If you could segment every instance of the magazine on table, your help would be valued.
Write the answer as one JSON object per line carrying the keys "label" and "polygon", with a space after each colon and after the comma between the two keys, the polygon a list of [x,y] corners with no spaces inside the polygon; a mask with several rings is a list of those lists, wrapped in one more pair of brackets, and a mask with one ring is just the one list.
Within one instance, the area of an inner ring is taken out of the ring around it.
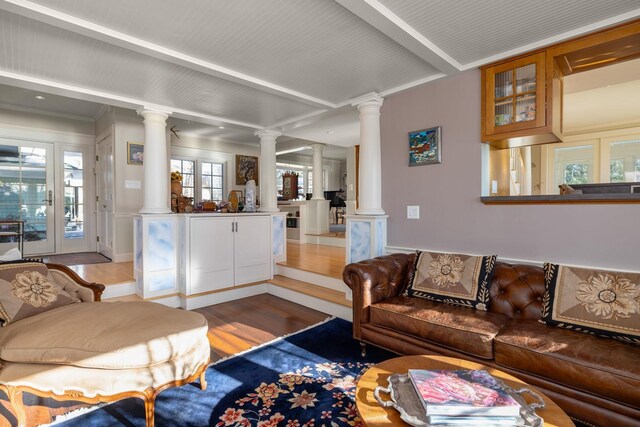
{"label": "magazine on table", "polygon": [[515,427],[524,425],[523,421],[520,417],[508,416],[452,416],[436,415],[427,417],[428,425],[434,427]]}
{"label": "magazine on table", "polygon": [[497,380],[486,371],[482,370],[417,370],[409,369],[408,375],[424,407],[427,416],[443,415],[460,417],[465,416],[469,417],[488,416],[518,417],[520,413],[520,404],[499,384]]}

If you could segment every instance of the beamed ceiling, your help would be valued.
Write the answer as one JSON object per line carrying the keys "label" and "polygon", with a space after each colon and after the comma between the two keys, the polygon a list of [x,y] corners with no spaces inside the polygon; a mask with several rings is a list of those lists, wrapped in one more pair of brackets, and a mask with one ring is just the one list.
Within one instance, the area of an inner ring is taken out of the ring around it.
{"label": "beamed ceiling", "polygon": [[[222,137],[255,141],[254,130],[266,128],[281,130],[287,136],[348,146],[357,141],[357,118],[351,100],[374,91],[384,96],[509,56],[635,18],[640,17],[640,0],[198,0],[0,0],[0,84],[92,102],[134,109],[149,106],[173,112],[173,120],[187,120],[214,125]],[[19,95],[0,86],[0,106],[20,104]],[[50,110],[63,109],[62,102],[47,106]],[[76,106],[71,112],[96,110]]]}

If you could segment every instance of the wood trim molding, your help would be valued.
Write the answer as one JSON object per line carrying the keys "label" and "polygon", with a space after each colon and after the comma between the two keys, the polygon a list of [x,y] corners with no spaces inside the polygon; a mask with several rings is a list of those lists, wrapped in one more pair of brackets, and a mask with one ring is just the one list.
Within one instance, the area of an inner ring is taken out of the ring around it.
{"label": "wood trim molding", "polygon": [[94,301],[98,302],[101,301],[101,296],[105,289],[105,286],[101,284],[93,283],[88,282],[83,279],[74,271],[68,267],[64,265],[60,264],[48,263],[44,264],[51,270],[55,270],[60,271],[70,277],[74,281],[81,286],[88,288],[92,290],[94,294]]}

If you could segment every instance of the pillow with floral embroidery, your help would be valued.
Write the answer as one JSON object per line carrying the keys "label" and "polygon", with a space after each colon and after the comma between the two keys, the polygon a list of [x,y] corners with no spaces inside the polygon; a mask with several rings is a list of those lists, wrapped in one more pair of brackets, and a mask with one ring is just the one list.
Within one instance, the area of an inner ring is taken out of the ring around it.
{"label": "pillow with floral embroidery", "polygon": [[409,284],[406,292],[408,296],[418,297],[440,302],[472,308],[484,311],[488,310],[490,280],[497,256],[474,256],[462,254],[425,252],[417,251],[413,278]]}
{"label": "pillow with floral embroidery", "polygon": [[640,345],[640,273],[630,273],[577,267],[545,263],[545,293],[542,306],[543,323],[586,333],[594,334]]}
{"label": "pillow with floral embroidery", "polygon": [[81,301],[70,296],[50,275],[46,265],[38,262],[0,263],[0,316],[3,326],[21,319],[35,315],[52,309]]}

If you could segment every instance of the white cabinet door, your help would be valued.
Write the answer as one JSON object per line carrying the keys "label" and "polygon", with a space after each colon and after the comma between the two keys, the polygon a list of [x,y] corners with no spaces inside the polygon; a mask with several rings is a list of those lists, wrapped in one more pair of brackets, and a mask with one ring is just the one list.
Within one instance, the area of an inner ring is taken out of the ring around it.
{"label": "white cabinet door", "polygon": [[189,247],[190,255],[190,287],[187,291],[189,295],[230,287],[234,286],[234,234],[233,230],[235,218],[229,217],[212,218],[208,217],[190,219],[190,243]]}
{"label": "white cabinet door", "polygon": [[271,279],[271,234],[270,229],[271,216],[240,216],[235,218],[236,223],[235,242],[235,284],[238,285]]}

